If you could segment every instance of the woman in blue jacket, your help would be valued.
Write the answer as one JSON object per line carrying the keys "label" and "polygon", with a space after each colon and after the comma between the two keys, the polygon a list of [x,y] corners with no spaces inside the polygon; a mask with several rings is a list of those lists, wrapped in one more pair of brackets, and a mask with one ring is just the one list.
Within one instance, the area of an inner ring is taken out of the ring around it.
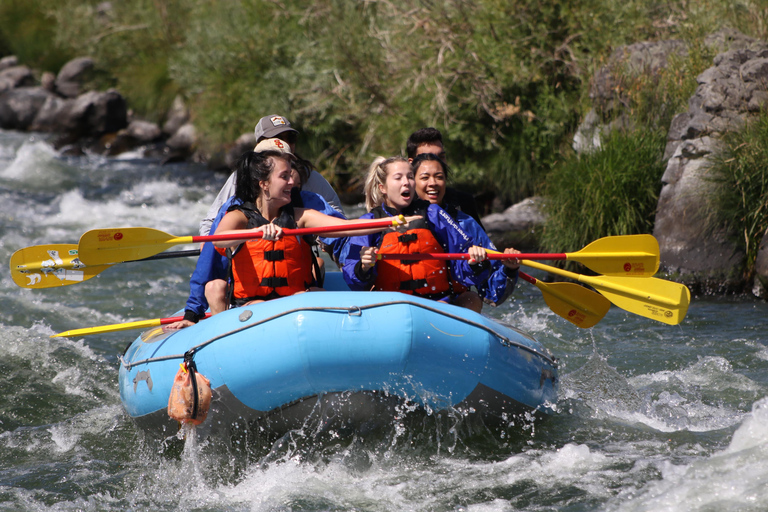
{"label": "woman in blue jacket", "polygon": [[[403,215],[423,217],[420,221],[411,222],[406,233],[380,233],[351,237],[348,243],[349,251],[343,267],[344,277],[351,290],[364,290],[398,291],[437,300],[442,300],[478,311],[482,308],[482,301],[477,294],[468,290],[470,286],[477,286],[489,278],[485,249],[473,244],[471,239],[443,209],[417,197],[413,172],[407,160],[399,157],[384,159],[380,157],[371,166],[365,184],[367,212],[361,219]],[[450,261],[429,259],[412,261],[407,259],[380,259],[379,255],[391,254],[438,253],[438,252],[467,253],[470,259]]]}
{"label": "woman in blue jacket", "polygon": [[[431,153],[423,153],[416,156],[411,163],[414,171],[417,196],[433,204],[437,204],[456,220],[464,232],[472,239],[475,244],[496,252],[497,250],[485,231],[474,218],[459,209],[445,199],[449,169],[446,163],[436,155]],[[493,306],[498,306],[511,295],[517,282],[519,261],[512,259],[489,261],[491,269],[489,278],[486,282],[478,284],[477,291],[483,300]],[[504,250],[504,254],[520,254],[518,250],[511,248]]]}

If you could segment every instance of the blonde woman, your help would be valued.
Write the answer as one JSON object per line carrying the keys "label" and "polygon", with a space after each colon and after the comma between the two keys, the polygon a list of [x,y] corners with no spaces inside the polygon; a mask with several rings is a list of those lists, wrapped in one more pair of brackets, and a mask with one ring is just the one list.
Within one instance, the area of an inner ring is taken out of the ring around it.
{"label": "blonde woman", "polygon": [[[349,239],[349,252],[343,268],[345,281],[354,290],[396,291],[451,303],[480,312],[483,302],[477,294],[468,290],[470,286],[475,286],[488,280],[489,268],[484,248],[473,245],[470,239],[447,213],[437,205],[420,199],[416,195],[414,173],[407,160],[400,157],[385,158],[379,157],[371,165],[365,183],[367,213],[360,219],[376,219],[400,215],[419,216],[421,220],[411,222],[406,233],[378,233],[354,236]],[[376,255],[390,253],[405,254],[442,252],[467,253],[471,259],[450,261],[428,259],[413,261],[394,259],[378,259]]]}

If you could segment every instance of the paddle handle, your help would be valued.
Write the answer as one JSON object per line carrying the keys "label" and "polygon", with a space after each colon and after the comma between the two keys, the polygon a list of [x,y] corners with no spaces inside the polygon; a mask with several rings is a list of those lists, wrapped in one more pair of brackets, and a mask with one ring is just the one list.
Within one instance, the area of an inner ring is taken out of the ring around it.
{"label": "paddle handle", "polygon": [[[152,319],[130,322],[93,327],[84,328],[71,330],[49,336],[52,338],[59,337],[72,337],[106,333],[137,329],[144,329],[173,323],[184,319],[184,316],[171,317]],[[204,318],[211,316],[211,313],[206,313]]]}
{"label": "paddle handle", "polygon": [[[405,223],[405,217],[400,215],[396,217],[364,222],[353,222],[340,225],[307,228],[283,229],[283,234],[289,236],[298,236],[330,233],[342,231],[386,227],[396,227]],[[248,240],[256,238],[261,238],[262,233],[257,233],[250,232],[238,234],[202,235],[187,237],[177,237],[180,239],[189,239],[191,243],[224,241],[241,240]]]}
{"label": "paddle handle", "polygon": [[[378,253],[376,259],[417,260],[425,260],[429,259],[440,260],[467,260],[471,258],[468,253],[426,253],[404,254],[384,254]],[[555,253],[527,253],[507,254],[494,252],[487,254],[487,259],[492,260],[523,259],[522,258],[534,260],[563,260],[567,259],[567,255],[563,253],[559,254]]]}

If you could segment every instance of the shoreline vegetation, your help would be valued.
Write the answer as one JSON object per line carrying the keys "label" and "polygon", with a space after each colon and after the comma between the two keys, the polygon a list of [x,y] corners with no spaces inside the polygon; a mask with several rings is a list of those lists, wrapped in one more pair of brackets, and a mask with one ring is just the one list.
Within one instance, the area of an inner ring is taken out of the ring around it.
{"label": "shoreline vegetation", "polygon": [[[456,185],[473,192],[487,215],[534,196],[542,196],[544,224],[535,226],[535,244],[550,252],[572,252],[601,236],[653,232],[662,244],[662,262],[670,276],[692,286],[695,292],[748,292],[768,298],[768,247],[760,253],[768,225],[768,175],[761,155],[767,154],[765,100],[750,92],[750,104],[733,108],[742,123],[737,128],[713,129],[673,134],[683,115],[695,118],[693,104],[711,67],[732,47],[753,52],[740,60],[768,58],[757,43],[768,40],[768,8],[758,0],[560,2],[552,0],[413,2],[346,1],[274,2],[263,1],[139,0],[135,2],[6,0],[0,6],[0,58],[17,58],[9,68],[27,67],[9,87],[0,74],[0,98],[26,87],[46,90],[35,93],[40,109],[70,114],[68,137],[59,137],[58,146],[111,154],[138,144],[165,161],[194,159],[222,171],[238,153],[250,147],[254,121],[270,112],[286,115],[301,133],[298,151],[311,160],[347,201],[358,196],[364,170],[376,155],[403,154],[407,135],[419,127],[434,126],[442,131]],[[688,157],[684,148],[706,138],[716,138],[720,148],[710,159],[705,219],[676,217],[678,223],[706,225],[723,263],[708,254],[689,262],[695,244],[710,245],[700,234],[669,234],[670,191],[686,181],[673,176],[670,162]],[[82,66],[66,80],[59,79],[74,58]],[[121,100],[126,119],[109,120]],[[681,256],[664,247],[685,247]],[[47,131],[67,133],[50,122]],[[95,110],[106,118],[93,119]]]}

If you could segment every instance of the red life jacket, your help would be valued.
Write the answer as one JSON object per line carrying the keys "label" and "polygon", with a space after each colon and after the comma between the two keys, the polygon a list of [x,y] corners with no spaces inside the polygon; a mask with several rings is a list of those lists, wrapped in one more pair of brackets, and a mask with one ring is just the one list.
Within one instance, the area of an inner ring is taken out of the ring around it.
{"label": "red life jacket", "polygon": [[[385,291],[398,291],[408,294],[413,294],[430,298],[441,298],[452,291],[449,268],[444,260],[395,260],[381,259],[376,264],[377,275],[374,285],[374,290]],[[435,237],[427,219],[427,211],[428,203],[422,206],[418,206],[411,215],[420,215],[424,218],[410,223],[411,228],[406,233],[390,232],[384,235],[379,246],[379,254],[441,253],[445,251]],[[375,218],[380,218],[388,215],[379,207],[372,210]]]}
{"label": "red life jacket", "polygon": [[[233,251],[227,251],[227,255],[230,259],[232,282],[231,302],[238,306],[257,299],[267,300],[283,296],[288,296],[308,289],[314,282],[312,271],[314,261],[310,245],[300,236],[284,236],[281,240],[273,241],[259,239],[247,241]],[[247,203],[230,208],[242,211],[248,219],[247,229],[267,224],[266,220],[254,206]],[[293,215],[293,208],[288,206],[283,208],[275,224],[285,228],[295,228],[296,224]],[[217,249],[221,254],[226,250]]]}

